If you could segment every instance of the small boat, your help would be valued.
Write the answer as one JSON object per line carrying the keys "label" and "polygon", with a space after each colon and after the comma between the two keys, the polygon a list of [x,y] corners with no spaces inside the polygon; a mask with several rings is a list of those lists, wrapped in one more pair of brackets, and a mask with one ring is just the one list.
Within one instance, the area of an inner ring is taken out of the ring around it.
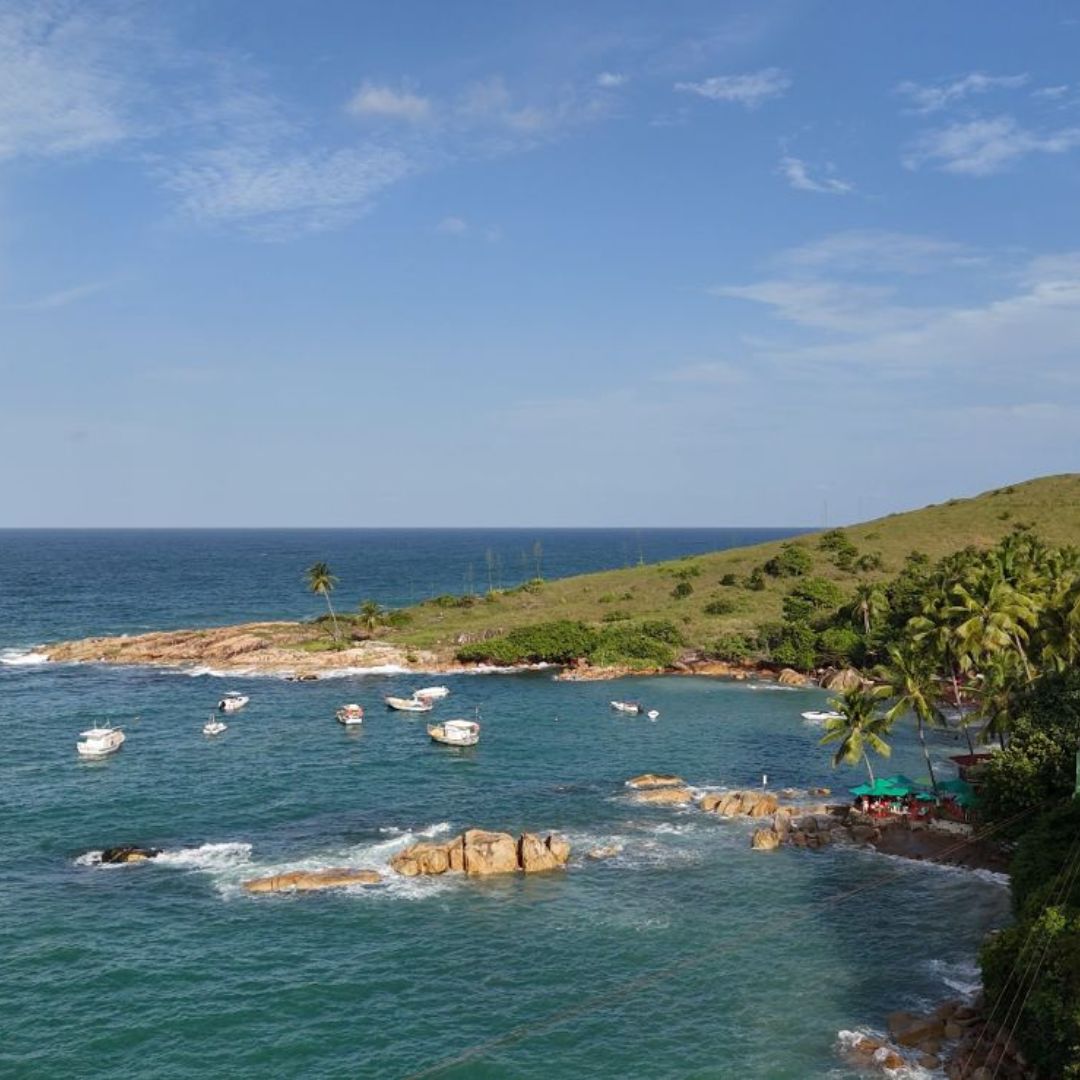
{"label": "small boat", "polygon": [[651,720],[655,720],[659,718],[659,711],[655,709],[650,709],[646,714],[647,718]]}
{"label": "small boat", "polygon": [[430,702],[425,701],[414,698],[403,698],[391,696],[387,696],[384,701],[389,708],[399,711],[417,713],[431,711],[433,707]]}
{"label": "small boat", "polygon": [[412,696],[416,699],[433,701],[445,698],[450,694],[449,688],[445,686],[432,686],[415,691]]}
{"label": "small boat", "polygon": [[346,726],[357,726],[362,724],[364,715],[363,708],[357,704],[348,704],[337,710],[336,715],[338,722]]}
{"label": "small boat", "polygon": [[80,733],[80,737],[83,741],[77,742],[77,750],[80,756],[90,758],[99,758],[107,756],[119,750],[126,738],[122,730],[108,726],[88,729]]}
{"label": "small boat", "polygon": [[824,722],[833,719],[837,719],[841,718],[841,714],[835,711],[816,711],[812,710],[801,713],[802,718],[811,722]]}
{"label": "small boat", "polygon": [[227,730],[227,725],[222,721],[217,719],[212,713],[208,720],[204,725],[202,730],[204,735],[211,736],[215,736],[222,733]]}
{"label": "small boat", "polygon": [[633,715],[637,715],[644,712],[643,706],[638,701],[611,701],[610,704],[613,709],[625,713]]}
{"label": "small boat", "polygon": [[248,704],[250,697],[230,690],[218,703],[218,710],[222,712],[229,713],[238,711]]}
{"label": "small boat", "polygon": [[427,724],[427,731],[432,740],[449,746],[471,746],[478,743],[480,735],[480,726],[478,722],[461,719],[454,719],[438,724]]}

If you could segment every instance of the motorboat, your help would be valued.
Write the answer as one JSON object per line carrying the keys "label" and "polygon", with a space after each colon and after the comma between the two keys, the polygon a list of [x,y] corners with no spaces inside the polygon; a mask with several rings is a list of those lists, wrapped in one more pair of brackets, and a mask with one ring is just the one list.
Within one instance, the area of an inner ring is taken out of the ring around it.
{"label": "motorboat", "polygon": [[211,736],[215,736],[220,734],[227,730],[227,725],[223,721],[219,720],[212,713],[208,720],[204,725],[202,730],[204,735]]}
{"label": "motorboat", "polygon": [[654,709],[649,709],[646,714],[647,718],[654,721],[659,718],[660,714],[658,710]]}
{"label": "motorboat", "polygon": [[480,735],[480,725],[475,721],[460,719],[452,719],[439,724],[427,724],[427,731],[432,740],[449,746],[471,746],[478,743]]}
{"label": "motorboat", "polygon": [[620,712],[632,715],[637,715],[643,713],[644,709],[640,702],[634,701],[611,701],[610,704],[612,708]]}
{"label": "motorboat", "polygon": [[364,716],[363,708],[357,704],[348,704],[337,710],[336,715],[338,722],[346,726],[357,726],[362,724]]}
{"label": "motorboat", "polygon": [[416,690],[412,695],[415,699],[432,701],[446,698],[450,693],[449,688],[445,686],[434,686]]}
{"label": "motorboat", "polygon": [[418,699],[414,697],[410,698],[403,698],[391,696],[387,696],[384,701],[388,707],[394,710],[413,713],[419,713],[431,711],[433,707],[431,702]]}
{"label": "motorboat", "polygon": [[126,738],[124,732],[120,729],[109,726],[91,728],[80,733],[80,740],[76,744],[79,755],[88,758],[99,758],[107,756],[119,750]]}
{"label": "motorboat", "polygon": [[834,711],[818,711],[810,710],[801,713],[802,718],[810,722],[819,723],[841,718],[841,713]]}
{"label": "motorboat", "polygon": [[225,713],[237,712],[249,703],[250,697],[231,690],[218,702],[218,710]]}

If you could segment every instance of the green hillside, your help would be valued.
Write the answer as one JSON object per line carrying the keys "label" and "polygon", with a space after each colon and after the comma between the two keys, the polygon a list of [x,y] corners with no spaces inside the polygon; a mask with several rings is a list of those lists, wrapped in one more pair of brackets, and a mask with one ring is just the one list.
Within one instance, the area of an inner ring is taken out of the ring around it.
{"label": "green hillside", "polygon": [[[533,584],[485,596],[431,600],[408,609],[405,625],[380,629],[379,637],[417,647],[450,648],[534,624],[556,620],[578,620],[602,628],[645,619],[671,621],[679,630],[687,646],[707,650],[720,638],[746,632],[782,617],[784,598],[796,584],[810,580],[834,584],[838,595],[849,596],[859,582],[883,580],[897,575],[911,551],[919,551],[934,559],[967,546],[989,547],[1014,529],[1029,527],[1053,545],[1080,544],[1080,474],[1067,474],[1037,479],[828,532],[665,562]],[[785,563],[800,573],[784,574]]]}

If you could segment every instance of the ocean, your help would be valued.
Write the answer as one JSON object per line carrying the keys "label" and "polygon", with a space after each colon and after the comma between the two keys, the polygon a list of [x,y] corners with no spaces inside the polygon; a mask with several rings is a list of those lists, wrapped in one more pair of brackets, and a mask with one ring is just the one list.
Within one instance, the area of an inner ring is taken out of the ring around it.
{"label": "ocean", "polygon": [[[405,675],[346,676],[312,683],[34,662],[33,646],[55,638],[316,614],[322,602],[304,592],[302,568],[324,558],[339,575],[342,607],[371,596],[387,605],[487,584],[489,565],[505,585],[540,572],[553,576],[693,553],[777,535],[754,530],[154,531],[0,532],[0,720],[6,752],[0,760],[0,1075],[22,1077],[271,1077],[626,1078],[855,1078],[842,1053],[845,1031],[880,1029],[889,1010],[921,1007],[975,987],[975,952],[984,933],[1007,919],[1008,889],[995,875],[914,863],[854,850],[752,852],[749,826],[686,809],[635,804],[623,782],[643,770],[677,772],[699,789],[754,786],[842,788],[861,779],[857,770],[834,770],[801,711],[824,706],[824,693],[674,676],[587,684],[554,682],[548,673],[450,676],[437,717],[482,715],[482,743],[465,752],[431,744],[420,721],[384,711],[381,698],[417,685]],[[281,870],[349,865],[381,869],[402,845],[472,827],[564,833],[575,851],[565,873],[501,879],[391,879],[382,887],[303,896],[247,896],[242,881]],[[80,730],[102,718],[124,725],[128,741],[116,756],[80,762],[73,746]],[[122,842],[161,846],[166,854],[148,865],[94,866],[93,852]],[[252,696],[216,741],[200,735],[207,714],[226,688]],[[924,772],[912,733],[898,732],[889,771]],[[657,722],[613,713],[610,697],[638,697],[661,712]],[[336,724],[333,711],[348,700],[364,704],[368,718],[358,733]],[[957,746],[938,735],[933,754],[944,763]],[[590,848],[617,845],[612,859],[587,859]]]}

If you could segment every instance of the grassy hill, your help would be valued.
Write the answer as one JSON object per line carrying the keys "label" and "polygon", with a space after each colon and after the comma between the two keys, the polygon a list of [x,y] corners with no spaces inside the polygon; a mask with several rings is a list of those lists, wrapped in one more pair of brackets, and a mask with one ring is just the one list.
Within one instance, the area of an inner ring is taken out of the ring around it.
{"label": "grassy hill", "polygon": [[[859,581],[885,579],[897,574],[909,552],[920,551],[934,559],[968,545],[988,547],[1019,525],[1030,526],[1049,543],[1080,545],[1080,473],[1041,478],[835,530],[822,545],[823,533],[660,563],[536,583],[482,597],[434,599],[408,609],[408,622],[400,627],[380,629],[378,637],[416,648],[445,648],[541,622],[569,619],[604,627],[641,619],[663,619],[676,624],[688,645],[706,649],[722,635],[745,632],[781,617],[783,597],[792,588],[793,578],[762,572],[772,558],[796,558],[804,563],[801,581],[809,577],[831,581],[847,596]],[[785,549],[793,546],[805,555],[784,556]]]}

